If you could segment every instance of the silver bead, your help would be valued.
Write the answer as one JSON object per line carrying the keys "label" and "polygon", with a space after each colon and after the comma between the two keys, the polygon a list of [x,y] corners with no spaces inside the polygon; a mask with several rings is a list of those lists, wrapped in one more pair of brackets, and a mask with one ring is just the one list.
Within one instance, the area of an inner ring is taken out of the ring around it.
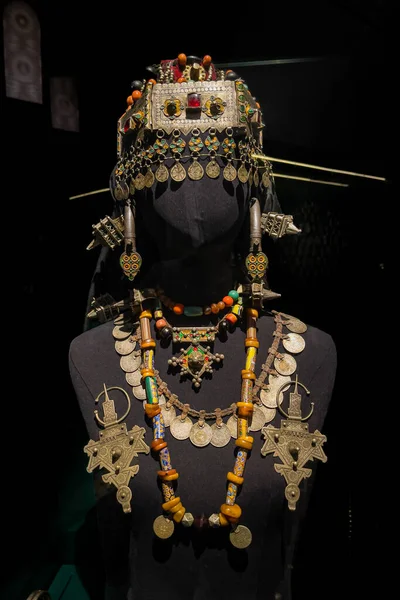
{"label": "silver bead", "polygon": [[218,514],[215,513],[211,515],[208,520],[211,527],[215,528],[220,526],[220,519]]}
{"label": "silver bead", "polygon": [[194,522],[194,518],[192,514],[188,512],[186,512],[183,517],[181,521],[181,522],[184,527],[188,527],[192,526],[193,522]]}

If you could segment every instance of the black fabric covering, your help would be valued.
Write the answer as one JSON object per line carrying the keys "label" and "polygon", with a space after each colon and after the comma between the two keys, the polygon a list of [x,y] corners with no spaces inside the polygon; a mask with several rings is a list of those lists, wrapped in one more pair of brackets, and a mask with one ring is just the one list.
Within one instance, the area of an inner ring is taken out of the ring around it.
{"label": "black fabric covering", "polygon": [[[99,485],[98,515],[107,579],[107,599],[151,600],[160,596],[185,600],[218,600],[222,598],[241,597],[247,600],[290,599],[290,568],[299,517],[306,508],[308,495],[304,490],[296,517],[287,510],[284,495],[285,481],[274,469],[272,455],[262,459],[260,452],[262,441],[259,433],[255,433],[254,449],[246,467],[244,487],[237,501],[244,511],[241,522],[251,529],[254,539],[247,551],[239,552],[230,545],[225,528],[205,532],[179,527],[169,542],[156,540],[152,531],[153,519],[161,513],[162,494],[157,487],[157,463],[151,456],[139,455],[140,472],[132,482],[132,515],[124,515],[112,489],[108,491]],[[254,190],[238,182],[231,183],[205,178],[200,182],[185,181],[178,185],[170,181],[162,189],[157,185],[136,195],[137,219],[137,246],[143,257],[143,268],[138,286],[161,284],[173,300],[187,304],[204,304],[221,299],[232,287],[237,277],[239,263],[232,262],[232,256],[248,251],[248,204]],[[225,499],[226,474],[234,466],[234,443],[218,450],[210,445],[201,449],[192,446],[190,441],[176,441],[166,430],[173,466],[179,471],[178,492],[185,507],[196,516],[216,513]],[[131,391],[120,368],[112,337],[112,322],[86,332],[72,342],[70,353],[71,377],[90,438],[98,440],[98,429],[93,418],[94,402],[104,383]],[[196,393],[189,382],[180,382],[179,376],[168,372],[168,360],[172,355],[171,347],[161,348],[157,340],[156,367],[173,392],[196,408],[211,411],[218,407],[223,408],[240,399],[240,371],[245,366],[244,329],[237,328],[234,333],[216,341],[213,349],[225,355],[224,365]],[[332,391],[336,367],[336,351],[331,337],[311,326],[305,335],[306,349],[297,357],[299,380],[311,390],[315,411],[309,423],[311,430],[322,428]],[[256,369],[265,361],[275,326],[273,317],[265,315],[258,320],[260,347]],[[119,267],[110,268],[110,254],[103,251],[91,289],[107,284],[109,293]],[[146,425],[148,444],[152,439],[150,427],[145,424],[142,402],[135,400],[126,424]],[[280,210],[272,185],[261,199],[262,210]],[[171,324],[185,325],[187,319],[168,314]],[[115,396],[118,412],[125,410],[123,398]],[[210,321],[196,319],[196,326]],[[311,486],[309,481],[303,484],[303,490]],[[280,420],[278,416],[273,424],[279,426]]]}

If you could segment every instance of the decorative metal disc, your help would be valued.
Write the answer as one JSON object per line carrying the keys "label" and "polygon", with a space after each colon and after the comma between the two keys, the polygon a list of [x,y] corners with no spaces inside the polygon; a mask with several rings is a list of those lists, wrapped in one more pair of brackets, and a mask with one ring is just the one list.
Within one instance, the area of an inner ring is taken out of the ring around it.
{"label": "decorative metal disc", "polygon": [[134,181],[135,185],[135,187],[137,190],[141,190],[144,188],[145,184],[145,178],[142,173],[139,172]]}
{"label": "decorative metal disc", "polygon": [[229,429],[225,423],[221,423],[219,427],[215,422],[211,427],[212,432],[211,443],[213,446],[218,448],[226,446],[231,440],[231,434]]}
{"label": "decorative metal disc", "polygon": [[118,340],[124,340],[128,338],[132,333],[133,329],[133,322],[131,321],[127,321],[115,326],[112,333],[114,338]]}
{"label": "decorative metal disc", "polygon": [[242,184],[247,183],[249,177],[249,173],[246,168],[244,163],[239,167],[238,172],[238,178]]}
{"label": "decorative metal disc", "polygon": [[307,325],[303,322],[300,320],[295,318],[291,318],[289,323],[286,324],[286,327],[291,331],[298,334],[305,333],[307,330]]}
{"label": "decorative metal disc", "polygon": [[154,520],[153,527],[154,532],[158,538],[163,539],[168,539],[173,534],[174,530],[174,523],[172,520],[168,519],[162,515],[160,515]]}
{"label": "decorative metal disc", "polygon": [[151,188],[154,183],[155,179],[154,175],[151,169],[149,168],[146,173],[144,179],[145,185],[147,188]]}
{"label": "decorative metal disc", "polygon": [[115,349],[117,353],[124,356],[130,354],[135,350],[136,346],[136,341],[131,339],[131,337],[128,338],[124,340],[117,340],[115,343]]}
{"label": "decorative metal disc", "polygon": [[286,350],[291,353],[295,354],[299,353],[303,351],[305,347],[305,340],[301,336],[296,333],[290,333],[287,337],[282,340],[283,345]]}
{"label": "decorative metal disc", "polygon": [[254,408],[251,423],[251,425],[249,425],[249,431],[260,431],[264,425],[265,423],[265,417],[264,413],[261,408],[255,405]]}
{"label": "decorative metal disc", "polygon": [[263,410],[265,417],[265,423],[269,423],[270,422],[275,418],[276,414],[276,409],[274,408],[269,408],[263,405],[263,406],[260,407],[262,411]]}
{"label": "decorative metal disc", "polygon": [[169,427],[171,424],[176,418],[176,411],[174,407],[175,406],[172,406],[168,409],[165,405],[161,405],[161,414],[162,412],[165,427]]}
{"label": "decorative metal disc", "polygon": [[161,183],[167,181],[169,177],[169,173],[167,168],[164,164],[160,164],[156,171],[155,176],[156,180]]}
{"label": "decorative metal disc", "polygon": [[264,170],[262,177],[262,182],[264,186],[265,187],[269,187],[270,182],[270,178],[267,171],[268,170]]}
{"label": "decorative metal disc", "polygon": [[254,176],[254,184],[257,188],[259,184],[259,178],[258,169],[255,169]]}
{"label": "decorative metal disc", "polygon": [[[262,390],[260,393],[260,398],[263,404],[268,408],[277,408],[277,399],[276,397],[279,387],[286,383],[290,382],[290,376],[280,376],[274,377],[270,376],[269,385],[268,383],[269,390]],[[283,390],[279,397],[279,404],[281,404],[283,400]]]}
{"label": "decorative metal disc", "polygon": [[221,169],[217,162],[215,160],[212,160],[207,164],[206,169],[207,176],[214,179],[219,177]]}
{"label": "decorative metal disc", "polygon": [[139,369],[135,371],[131,372],[127,372],[125,376],[127,383],[131,386],[139,386],[141,383],[142,378],[141,373]]}
{"label": "decorative metal disc", "polygon": [[224,178],[228,181],[233,181],[235,180],[237,176],[237,172],[235,167],[233,166],[231,162],[229,162],[224,169],[223,174]]}
{"label": "decorative metal disc", "polygon": [[138,386],[132,387],[133,394],[138,400],[142,400],[146,399],[146,391],[142,384],[141,384]]}
{"label": "decorative metal disc", "polygon": [[207,446],[210,442],[212,437],[212,430],[210,426],[205,422],[201,427],[198,422],[191,428],[190,435],[190,442],[197,447],[203,447]]}
{"label": "decorative metal disc", "polygon": [[123,371],[127,373],[128,372],[133,372],[139,369],[141,364],[141,357],[134,351],[129,355],[121,357],[120,361],[120,365]]}
{"label": "decorative metal disc", "polygon": [[292,374],[296,371],[297,367],[297,363],[294,357],[290,355],[285,353],[280,360],[277,356],[274,360],[274,365],[275,369],[279,374],[287,376]]}
{"label": "decorative metal disc", "polygon": [[198,160],[194,160],[194,161],[189,167],[188,172],[188,176],[193,180],[200,180],[203,178],[204,174],[204,170],[202,166],[199,162]]}
{"label": "decorative metal disc", "polygon": [[228,419],[227,423],[227,427],[229,430],[230,434],[232,438],[237,439],[237,417],[233,415]]}
{"label": "decorative metal disc", "polygon": [[253,174],[252,169],[250,169],[249,174],[249,176],[248,181],[250,186],[254,185],[253,184]]}
{"label": "decorative metal disc", "polygon": [[231,542],[233,546],[239,549],[244,549],[248,547],[251,543],[252,539],[252,533],[247,527],[242,525],[238,525],[234,530],[232,530],[229,536]]}
{"label": "decorative metal disc", "polygon": [[180,162],[176,162],[171,169],[170,172],[171,177],[174,181],[179,182],[183,181],[186,177],[186,172],[183,166]]}
{"label": "decorative metal disc", "polygon": [[190,418],[186,416],[183,421],[180,416],[174,419],[171,423],[170,427],[170,431],[173,436],[174,437],[179,440],[184,440],[188,438],[193,424]]}
{"label": "decorative metal disc", "polygon": [[123,193],[122,188],[120,184],[117,184],[117,185],[114,190],[114,196],[117,201],[121,201],[123,198]]}

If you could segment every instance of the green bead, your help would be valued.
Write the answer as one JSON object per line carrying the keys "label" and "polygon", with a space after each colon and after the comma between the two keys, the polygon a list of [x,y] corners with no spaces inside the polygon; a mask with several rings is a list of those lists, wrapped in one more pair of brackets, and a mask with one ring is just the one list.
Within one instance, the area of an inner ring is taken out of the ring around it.
{"label": "green bead", "polygon": [[202,307],[198,306],[185,306],[184,311],[184,315],[188,317],[193,317],[200,316],[204,313]]}
{"label": "green bead", "polygon": [[229,296],[235,301],[237,301],[239,297],[239,293],[235,290],[231,290],[230,292],[229,290],[228,296]]}

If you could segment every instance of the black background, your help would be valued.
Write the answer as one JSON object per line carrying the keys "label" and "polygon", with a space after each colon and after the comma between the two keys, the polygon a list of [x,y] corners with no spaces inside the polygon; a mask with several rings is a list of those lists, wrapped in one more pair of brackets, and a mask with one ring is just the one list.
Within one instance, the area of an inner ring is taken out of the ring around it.
{"label": "black background", "polygon": [[[91,224],[110,211],[111,199],[107,193],[69,202],[69,195],[106,187],[116,156],[116,121],[124,110],[132,79],[147,76],[142,67],[179,54],[210,54],[218,64],[277,59],[307,59],[289,63],[236,67],[262,105],[265,123],[264,150],[268,155],[387,177],[385,184],[277,165],[274,171],[350,183],[348,189],[277,179],[277,191],[284,213],[293,214],[304,235],[277,243],[270,252],[272,289],[283,293],[279,307],[332,334],[338,350],[338,374],[334,397],[326,424],[328,464],[320,468],[294,569],[294,598],[343,598],[367,582],[370,597],[384,588],[383,521],[385,494],[376,481],[380,456],[370,436],[371,418],[382,421],[382,378],[373,368],[386,332],[382,316],[388,294],[388,239],[396,233],[391,207],[394,197],[391,135],[393,117],[387,47],[390,2],[354,1],[240,6],[231,13],[230,4],[136,5],[114,1],[110,5],[72,0],[67,3],[30,2],[38,14],[42,29],[43,106],[6,98],[2,78],[3,214],[3,277],[4,319],[8,331],[3,342],[10,363],[4,373],[4,417],[7,421],[3,478],[4,518],[6,522],[8,598],[23,598],[35,587],[46,587],[65,558],[60,533],[66,494],[74,494],[73,464],[84,470],[81,447],[86,437],[68,376],[67,354],[70,341],[82,331],[88,287],[98,254],[84,251],[91,238]],[[79,99],[80,134],[57,131],[51,128],[49,80],[53,76],[74,76]],[[80,536],[74,541],[73,558],[79,561],[84,550],[92,553],[95,543]]]}

